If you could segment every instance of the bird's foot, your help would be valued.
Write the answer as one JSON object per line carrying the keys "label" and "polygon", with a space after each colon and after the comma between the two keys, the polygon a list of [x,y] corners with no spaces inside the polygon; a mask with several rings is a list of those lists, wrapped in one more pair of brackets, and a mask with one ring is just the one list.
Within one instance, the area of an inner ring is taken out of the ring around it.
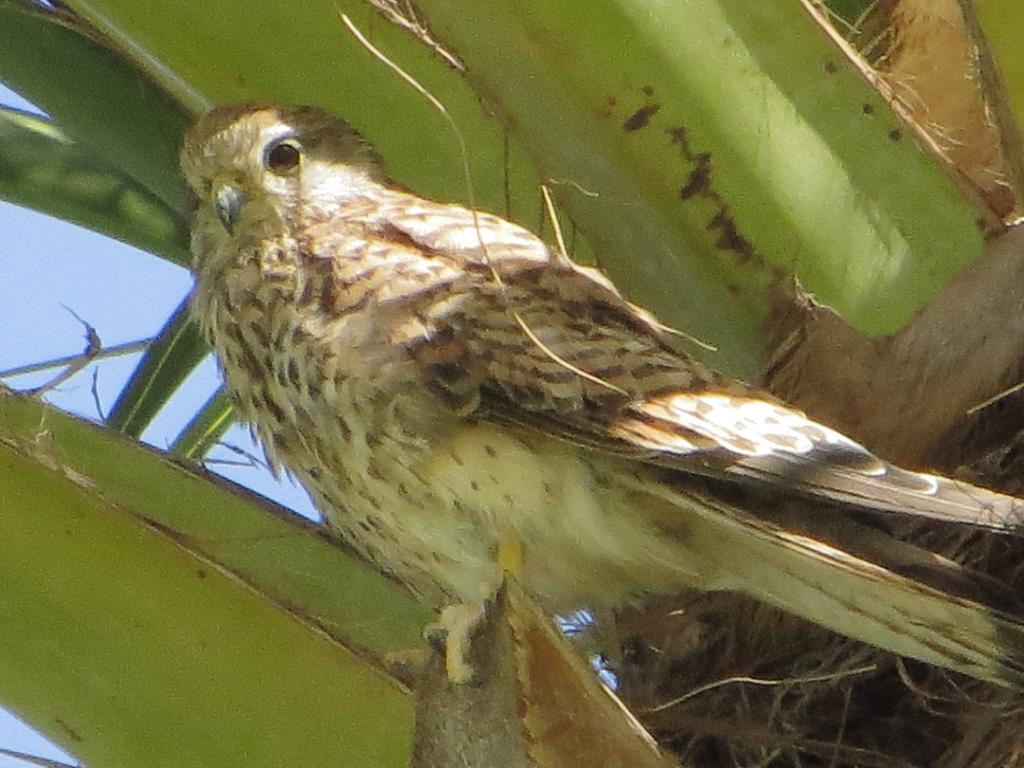
{"label": "bird's foot", "polygon": [[447,606],[442,610],[438,621],[428,626],[424,632],[428,641],[437,646],[443,642],[447,677],[450,682],[457,685],[471,684],[477,682],[476,672],[470,658],[472,639],[477,629],[486,617],[486,602],[476,604],[455,604]]}

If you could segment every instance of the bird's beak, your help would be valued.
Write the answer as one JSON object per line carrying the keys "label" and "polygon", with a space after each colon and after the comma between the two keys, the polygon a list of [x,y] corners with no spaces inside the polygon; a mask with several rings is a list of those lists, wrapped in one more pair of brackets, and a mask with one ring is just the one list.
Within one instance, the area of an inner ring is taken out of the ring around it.
{"label": "bird's beak", "polygon": [[218,217],[229,235],[233,235],[234,228],[241,214],[242,209],[246,201],[244,195],[237,187],[225,184],[216,189],[213,199]]}

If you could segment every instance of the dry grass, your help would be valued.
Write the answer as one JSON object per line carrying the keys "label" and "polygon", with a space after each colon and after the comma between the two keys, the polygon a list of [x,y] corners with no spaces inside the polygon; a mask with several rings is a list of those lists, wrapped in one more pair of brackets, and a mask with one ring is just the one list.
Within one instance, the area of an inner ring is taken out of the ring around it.
{"label": "dry grass", "polygon": [[[1024,765],[1024,697],[1018,693],[889,654],[840,636],[740,595],[691,595],[671,605],[657,605],[621,616],[622,635],[627,639],[622,684],[624,698],[658,738],[692,768],[750,766],[916,766],[941,768]],[[1024,542],[973,532],[918,526],[903,532],[903,536],[1006,581],[1020,593],[1024,560]]]}

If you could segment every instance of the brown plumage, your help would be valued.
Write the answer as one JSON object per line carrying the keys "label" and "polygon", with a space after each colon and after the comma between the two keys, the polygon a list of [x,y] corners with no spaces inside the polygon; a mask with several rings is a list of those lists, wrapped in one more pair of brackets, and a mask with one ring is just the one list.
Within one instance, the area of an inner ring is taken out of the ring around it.
{"label": "brown plumage", "polygon": [[307,487],[330,525],[369,559],[439,607],[485,599],[500,577],[494,550],[508,535],[523,543],[525,586],[552,610],[617,603],[685,588],[739,590],[856,638],[976,677],[1018,686],[1024,678],[1024,632],[1013,595],[981,577],[852,518],[850,509],[909,514],[1006,531],[1019,527],[1022,502],[947,479],[901,470],[759,390],[712,370],[677,350],[649,314],[626,301],[600,274],[562,259],[528,231],[497,217],[423,199],[389,186],[375,155],[346,124],[316,109],[245,105],[211,111],[190,132],[181,156],[186,177],[200,200],[192,236],[197,278],[195,311],[218,355],[239,415],[253,424],[274,463],[287,468]]}

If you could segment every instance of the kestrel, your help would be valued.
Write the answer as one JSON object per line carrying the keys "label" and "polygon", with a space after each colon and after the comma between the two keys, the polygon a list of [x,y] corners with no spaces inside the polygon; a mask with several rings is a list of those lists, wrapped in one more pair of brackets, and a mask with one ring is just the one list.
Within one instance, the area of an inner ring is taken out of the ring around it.
{"label": "kestrel", "polygon": [[524,586],[551,612],[621,604],[686,588],[741,591],[853,638],[982,679],[1015,686],[1024,682],[1024,631],[1011,593],[942,557],[897,540],[850,511],[909,515],[1011,532],[1021,523],[1022,502],[949,479],[899,469],[759,389],[711,369],[680,351],[650,314],[630,303],[598,271],[574,265],[525,229],[499,217],[418,197],[389,183],[377,155],[347,123],[316,108],[247,104],[214,109],[197,122],[181,151],[184,174],[199,200],[193,228],[196,315],[217,354],[238,415],[252,424],[273,463],[290,471],[308,490],[329,525],[363,555],[437,607],[480,604],[501,579],[495,550],[508,537],[522,544]]}

